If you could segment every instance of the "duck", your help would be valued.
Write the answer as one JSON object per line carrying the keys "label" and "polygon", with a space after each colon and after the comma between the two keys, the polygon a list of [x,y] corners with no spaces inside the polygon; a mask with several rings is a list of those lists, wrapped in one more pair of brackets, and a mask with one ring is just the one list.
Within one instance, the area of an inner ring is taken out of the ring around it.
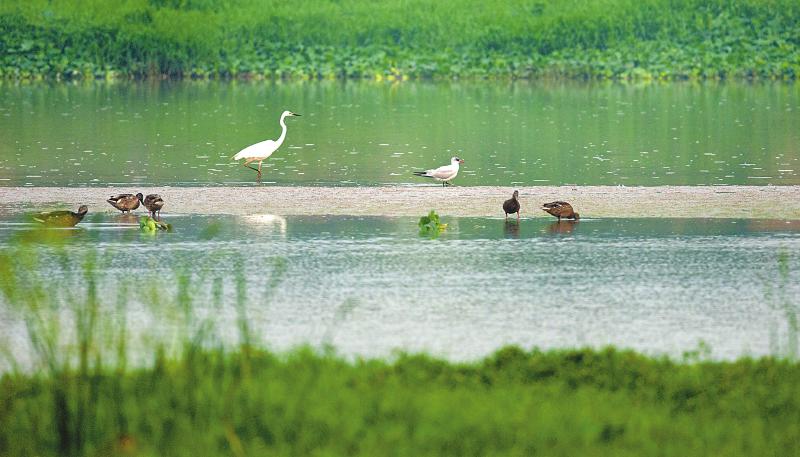
{"label": "duck", "polygon": [[553,216],[557,217],[559,221],[563,218],[569,219],[578,220],[580,217],[579,213],[574,212],[573,207],[569,203],[562,201],[556,201],[552,202],[543,204],[541,209],[545,211]]}
{"label": "duck", "polygon": [[111,196],[107,201],[111,205],[124,213],[129,212],[138,208],[143,198],[143,193],[137,193],[136,195],[132,194],[120,194],[115,196]]}
{"label": "duck", "polygon": [[422,171],[413,171],[414,176],[433,178],[434,180],[442,182],[442,186],[451,185],[450,181],[456,177],[459,171],[460,165],[464,163],[464,160],[457,157],[452,157],[450,165],[446,165],[433,169]]}
{"label": "duck", "polygon": [[508,219],[508,215],[515,213],[517,214],[517,219],[519,222],[520,216],[520,204],[518,199],[519,193],[516,189],[513,193],[512,198],[507,200],[503,204],[503,208],[505,215],[506,220]]}
{"label": "duck", "polygon": [[72,227],[79,223],[88,212],[88,207],[85,205],[81,205],[76,212],[65,210],[39,213],[33,216],[33,220],[44,225],[54,227]]}
{"label": "duck", "polygon": [[164,202],[159,194],[148,194],[144,199],[142,203],[147,208],[151,215],[151,217],[156,218],[156,214],[157,212],[160,219],[160,209],[164,206]]}

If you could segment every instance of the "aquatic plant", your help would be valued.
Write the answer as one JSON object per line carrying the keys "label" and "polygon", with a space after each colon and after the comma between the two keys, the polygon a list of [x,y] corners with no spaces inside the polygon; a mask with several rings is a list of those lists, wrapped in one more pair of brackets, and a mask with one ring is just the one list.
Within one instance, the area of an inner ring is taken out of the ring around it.
{"label": "aquatic plant", "polygon": [[156,220],[149,216],[142,216],[139,220],[139,226],[141,231],[147,233],[154,233],[158,230],[167,231],[172,231],[172,226],[173,225]]}
{"label": "aquatic plant", "polygon": [[427,236],[433,238],[437,237],[441,233],[447,228],[447,224],[441,223],[439,216],[433,209],[426,216],[422,216],[418,222],[419,232],[421,236]]}

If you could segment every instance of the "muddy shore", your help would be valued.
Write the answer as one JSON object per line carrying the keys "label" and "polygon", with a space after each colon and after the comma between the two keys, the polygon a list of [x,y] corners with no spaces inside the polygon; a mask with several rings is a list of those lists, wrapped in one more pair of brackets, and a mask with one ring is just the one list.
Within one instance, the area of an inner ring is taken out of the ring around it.
{"label": "muddy shore", "polygon": [[[259,187],[155,187],[151,188],[57,187],[0,187],[0,212],[15,213],[37,210],[76,208],[81,204],[87,204],[92,212],[117,212],[105,200],[109,195],[124,192],[158,193],[167,201],[162,214],[218,214],[335,215],[418,216],[433,208],[442,215],[465,217],[481,217],[502,216],[501,202],[510,197],[514,187],[431,187],[415,186],[354,187],[273,186],[266,185]],[[554,200],[567,200],[585,217],[622,217],[633,218],[652,217],[785,219],[800,220],[800,186],[683,186],[637,187],[593,186],[567,187],[538,186],[534,187],[519,187],[523,217],[550,217],[537,208],[543,203]],[[136,212],[145,214],[146,210],[141,206]]]}

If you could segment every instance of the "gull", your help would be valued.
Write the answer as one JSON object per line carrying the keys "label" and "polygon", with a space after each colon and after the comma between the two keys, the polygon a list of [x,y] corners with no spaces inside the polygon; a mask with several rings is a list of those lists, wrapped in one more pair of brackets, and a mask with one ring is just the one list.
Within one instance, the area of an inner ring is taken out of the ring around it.
{"label": "gull", "polygon": [[[285,117],[302,116],[287,110],[282,113],[279,122],[282,128],[282,132],[280,136],[277,140],[267,140],[248,146],[233,156],[232,160],[237,160],[245,159],[243,166],[257,171],[257,180],[260,181],[262,176],[262,162],[268,158],[282,145],[287,133],[287,127],[284,121]],[[258,160],[258,169],[249,165],[250,163]]]}
{"label": "gull", "polygon": [[458,157],[451,157],[451,165],[446,165],[435,169],[431,169],[424,171],[417,171],[412,173],[416,176],[432,178],[438,181],[442,182],[443,187],[450,184],[450,180],[454,179],[458,173],[460,164],[464,163],[464,161]]}

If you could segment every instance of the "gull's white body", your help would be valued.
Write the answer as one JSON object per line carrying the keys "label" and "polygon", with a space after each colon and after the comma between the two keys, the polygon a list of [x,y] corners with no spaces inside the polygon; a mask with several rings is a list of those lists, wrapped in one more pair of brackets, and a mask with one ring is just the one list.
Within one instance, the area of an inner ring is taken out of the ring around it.
{"label": "gull's white body", "polygon": [[456,157],[452,157],[450,165],[441,166],[435,169],[430,169],[423,172],[414,172],[417,176],[433,178],[435,180],[442,182],[447,182],[455,178],[459,171],[460,165],[464,161]]}

